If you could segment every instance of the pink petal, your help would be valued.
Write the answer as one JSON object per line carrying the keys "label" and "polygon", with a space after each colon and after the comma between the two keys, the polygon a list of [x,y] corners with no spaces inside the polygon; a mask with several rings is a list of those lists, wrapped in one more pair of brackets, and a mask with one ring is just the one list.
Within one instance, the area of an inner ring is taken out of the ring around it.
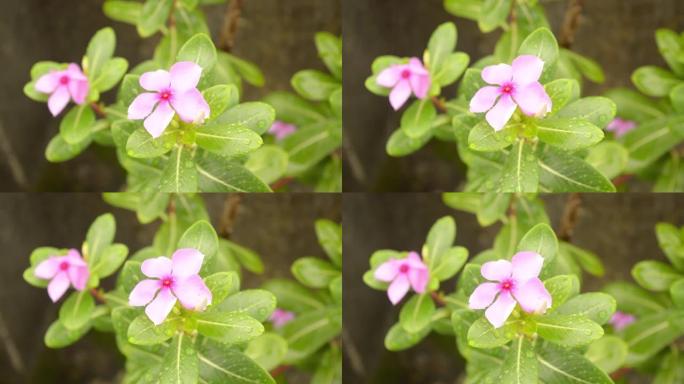
{"label": "pink petal", "polygon": [[83,259],[80,253],[77,249],[69,249],[66,256],[66,260],[68,261],[70,265],[75,266],[87,266],[87,264]]}
{"label": "pink petal", "polygon": [[77,291],[83,291],[86,287],[90,274],[87,266],[74,266],[72,265],[67,271],[68,276],[71,283]]}
{"label": "pink petal", "polygon": [[170,70],[170,80],[172,89],[180,93],[196,87],[200,79],[202,71],[202,68],[194,62],[185,61],[183,62],[179,62],[173,65]]}
{"label": "pink petal", "polygon": [[161,257],[151,258],[144,261],[141,266],[141,270],[146,276],[151,277],[162,278],[171,275],[173,269],[173,265],[171,260],[167,257],[159,256]]}
{"label": "pink petal", "polygon": [[129,296],[129,305],[134,306],[142,306],[146,305],[152,301],[155,295],[160,288],[160,284],[159,280],[146,279],[137,283],[131,292]]}
{"label": "pink petal", "polygon": [[202,121],[210,116],[210,108],[200,91],[195,88],[193,88],[185,92],[175,95],[171,101],[171,104],[182,120],[189,123]]}
{"label": "pink petal", "polygon": [[513,73],[513,70],[511,66],[506,64],[499,64],[485,67],[482,71],[481,76],[483,80],[490,84],[494,84],[501,85],[506,82],[511,81]]}
{"label": "pink petal", "polygon": [[145,312],[150,320],[156,325],[162,324],[173,308],[177,300],[175,296],[172,293],[170,289],[166,288],[165,289],[161,289],[156,298],[145,308]]}
{"label": "pink petal", "polygon": [[476,113],[480,113],[485,112],[491,109],[496,101],[500,94],[499,87],[491,86],[485,86],[487,87],[480,88],[473,97],[470,102],[470,112]]}
{"label": "pink petal", "polygon": [[405,66],[401,65],[393,65],[380,72],[376,79],[376,83],[381,86],[389,88],[394,87],[400,79],[402,71]]}
{"label": "pink petal", "polygon": [[395,110],[399,110],[406,102],[409,98],[411,94],[411,87],[409,81],[404,80],[400,80],[395,86],[389,95],[390,103]]}
{"label": "pink petal", "polygon": [[68,87],[71,96],[75,103],[80,105],[84,103],[88,94],[89,90],[89,84],[87,80],[85,81],[77,80],[73,80],[69,82]]}
{"label": "pink petal", "polygon": [[78,65],[74,63],[70,63],[67,68],[66,73],[69,76],[70,80],[83,81],[87,81],[87,78]]}
{"label": "pink petal", "polygon": [[425,68],[420,59],[419,59],[415,57],[409,60],[408,68],[409,68],[412,73],[411,74],[424,76],[429,74],[428,70]]}
{"label": "pink petal", "polygon": [[34,275],[39,278],[44,279],[52,279],[56,275],[59,270],[59,267],[63,259],[63,257],[50,256],[50,257],[40,262],[36,267],[34,271]]}
{"label": "pink petal", "polygon": [[410,284],[407,276],[403,274],[397,275],[397,277],[388,288],[388,296],[393,305],[395,305],[400,302],[409,290]]}
{"label": "pink petal", "polygon": [[431,81],[429,75],[416,75],[414,74],[409,80],[414,93],[418,99],[425,99],[427,96],[431,86]]}
{"label": "pink petal", "polygon": [[476,310],[487,308],[494,300],[496,296],[499,292],[498,284],[494,283],[486,282],[478,285],[469,298],[469,302],[468,304],[469,308]]}
{"label": "pink petal", "polygon": [[526,85],[538,81],[543,71],[544,63],[539,57],[531,55],[523,55],[516,58],[512,63],[513,73],[513,81],[518,85]]}
{"label": "pink petal", "polygon": [[170,85],[170,75],[168,71],[162,70],[157,70],[144,73],[140,76],[139,83],[143,88],[149,91],[160,91],[169,87]]}
{"label": "pink petal", "polygon": [[174,110],[171,107],[169,102],[163,101],[158,103],[156,108],[144,121],[144,127],[152,137],[156,138],[160,137],[171,121],[175,114]]}
{"label": "pink petal", "polygon": [[489,280],[494,281],[498,281],[500,282],[510,277],[511,276],[512,266],[510,262],[506,260],[499,260],[488,262],[483,264],[481,268],[481,272],[482,276]]}
{"label": "pink petal", "polygon": [[201,268],[205,256],[198,250],[191,248],[183,248],[175,251],[172,257],[172,273],[174,277],[183,278],[198,274]]}
{"label": "pink petal", "polygon": [[405,260],[411,268],[416,269],[423,269],[427,270],[427,267],[420,256],[417,252],[410,252]]}
{"label": "pink petal", "polygon": [[424,293],[426,289],[429,279],[429,274],[427,269],[410,269],[408,275],[409,281],[414,291],[418,293]]}
{"label": "pink petal", "polygon": [[295,132],[296,132],[297,128],[295,125],[286,123],[281,121],[274,121],[274,122],[268,132],[276,137],[277,140],[281,140]]}
{"label": "pink petal", "polygon": [[35,84],[35,89],[40,92],[48,94],[54,92],[60,83],[60,79],[63,74],[63,71],[51,71],[48,73],[43,75],[39,78]]}
{"label": "pink petal", "polygon": [[544,88],[539,82],[534,82],[523,87],[516,89],[516,90],[513,96],[516,102],[524,113],[529,116],[541,116],[551,111],[551,100]]}
{"label": "pink petal", "polygon": [[280,328],[295,318],[294,312],[287,311],[279,308],[276,308],[273,312],[269,319],[272,323],[275,328]]}
{"label": "pink petal", "polygon": [[136,97],[130,105],[128,109],[128,119],[135,120],[143,119],[149,115],[153,110],[159,99],[157,93],[141,93]]}
{"label": "pink petal", "polygon": [[390,282],[395,279],[399,271],[400,262],[394,259],[391,259],[381,264],[375,271],[374,274],[375,279],[381,281],[386,282]]}
{"label": "pink petal", "polygon": [[506,321],[516,306],[516,302],[509,292],[502,292],[494,303],[485,311],[485,315],[494,328],[500,328]]}
{"label": "pink petal", "polygon": [[186,309],[203,311],[212,301],[212,294],[199,275],[193,275],[184,279],[177,281],[173,288],[173,292]]}
{"label": "pink petal", "polygon": [[499,100],[497,104],[486,114],[486,119],[490,125],[495,131],[499,131],[504,128],[507,123],[515,111],[517,106],[513,100],[510,95],[503,95]]}
{"label": "pink petal", "polygon": [[59,271],[54,277],[51,281],[48,286],[48,294],[50,298],[53,302],[57,302],[64,294],[67,290],[69,286],[69,278],[65,272]]}
{"label": "pink petal", "polygon": [[53,116],[57,116],[67,105],[70,99],[70,95],[67,87],[59,85],[56,89],[48,99],[48,107]]}
{"label": "pink petal", "polygon": [[534,312],[539,313],[544,313],[552,304],[552,298],[550,294],[544,286],[542,281],[537,278],[533,278],[523,285],[514,289],[513,294],[520,305],[526,312],[530,313]]}
{"label": "pink petal", "polygon": [[515,254],[512,258],[512,277],[519,284],[524,283],[533,278],[538,277],[541,271],[544,260],[542,256],[534,252],[527,251],[523,251]]}

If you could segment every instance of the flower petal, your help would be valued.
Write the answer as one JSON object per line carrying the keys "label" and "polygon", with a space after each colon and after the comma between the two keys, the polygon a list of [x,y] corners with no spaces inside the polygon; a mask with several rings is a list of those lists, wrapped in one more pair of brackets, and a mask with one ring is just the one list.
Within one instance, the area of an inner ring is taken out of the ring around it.
{"label": "flower petal", "polygon": [[71,265],[67,271],[68,276],[71,283],[77,291],[83,291],[86,287],[86,285],[90,276],[89,270],[87,266],[77,266]]}
{"label": "flower petal", "polygon": [[500,328],[506,321],[516,306],[516,302],[509,292],[502,292],[497,299],[485,312],[485,316],[494,327],[495,328]]}
{"label": "flower petal", "polygon": [[68,261],[70,265],[75,266],[87,266],[87,264],[83,259],[80,253],[77,249],[69,249],[66,256],[66,260]]}
{"label": "flower petal", "polygon": [[172,257],[172,272],[173,276],[181,278],[187,277],[198,274],[201,268],[205,256],[198,250],[191,248],[183,248],[175,251]]}
{"label": "flower petal", "polygon": [[431,86],[431,81],[429,75],[417,75],[415,74],[410,77],[409,81],[412,89],[414,93],[418,99],[425,99],[427,96]]}
{"label": "flower petal", "polygon": [[49,297],[53,302],[57,302],[64,294],[67,290],[69,286],[69,278],[65,272],[60,271],[53,277],[47,288]]}
{"label": "flower petal", "polygon": [[49,94],[55,91],[60,84],[60,79],[63,74],[63,71],[51,71],[48,73],[43,75],[39,78],[35,84],[35,89],[40,92],[44,93]]}
{"label": "flower petal", "polygon": [[170,70],[170,80],[172,89],[180,93],[196,87],[200,79],[202,71],[202,68],[194,62],[186,61],[182,62],[178,62],[173,65]]}
{"label": "flower petal", "polygon": [[417,269],[413,268],[409,270],[408,275],[409,281],[414,291],[420,294],[424,293],[426,289],[429,279],[429,274],[427,269]]}
{"label": "flower petal", "polygon": [[406,66],[402,65],[392,65],[379,73],[376,79],[376,83],[381,86],[385,87],[390,88],[394,87],[400,79],[402,70]]}
{"label": "flower petal", "polygon": [[416,269],[423,269],[427,270],[427,266],[423,261],[420,255],[416,252],[412,251],[408,255],[406,259],[404,260],[411,268]]}
{"label": "flower petal", "polygon": [[470,112],[476,113],[480,113],[485,112],[491,109],[496,101],[500,94],[499,87],[491,86],[485,86],[487,87],[480,88],[473,97],[470,102]]}
{"label": "flower petal", "polygon": [[139,82],[140,86],[149,91],[160,91],[169,87],[171,79],[169,72],[162,70],[157,70],[144,73],[140,76]]}
{"label": "flower petal", "polygon": [[159,256],[161,257],[151,258],[144,261],[141,266],[141,270],[146,276],[151,277],[162,278],[172,274],[173,266],[172,260],[168,258],[163,256]]}
{"label": "flower petal", "polygon": [[537,82],[534,82],[516,90],[513,96],[516,102],[524,113],[529,116],[542,116],[551,110],[552,101],[541,84]]}
{"label": "flower petal", "polygon": [[212,303],[212,294],[199,275],[193,275],[177,281],[173,288],[174,293],[181,303],[186,309],[203,311],[209,305]]}
{"label": "flower petal", "polygon": [[62,257],[50,256],[50,257],[40,262],[36,267],[34,271],[34,275],[39,278],[44,279],[52,279],[56,275],[59,270],[60,263],[65,259]]}
{"label": "flower petal", "polygon": [[155,138],[160,137],[171,121],[175,114],[174,110],[171,108],[170,103],[163,101],[164,102],[159,102],[155,110],[145,119],[143,124],[145,129]]}
{"label": "flower petal", "polygon": [[528,251],[517,252],[511,259],[512,269],[512,277],[518,284],[522,284],[533,278],[538,277],[544,262],[544,258],[540,255],[534,252]]}
{"label": "flower petal", "polygon": [[375,279],[381,281],[386,282],[390,282],[395,279],[395,278],[399,272],[399,268],[400,262],[394,259],[391,259],[378,266],[375,271],[374,274]]}
{"label": "flower petal", "polygon": [[541,280],[537,278],[531,279],[523,285],[514,289],[513,294],[515,298],[523,309],[524,310],[529,313],[544,313],[552,304],[552,298],[550,294],[543,284]]}
{"label": "flower petal", "polygon": [[494,283],[486,282],[478,285],[469,298],[468,306],[472,309],[477,310],[486,308],[491,305],[499,291],[498,284]]}
{"label": "flower petal", "polygon": [[482,276],[489,280],[494,281],[498,281],[500,282],[510,277],[511,276],[512,266],[510,262],[506,260],[499,260],[488,262],[483,264],[481,268],[481,272]]}
{"label": "flower petal", "polygon": [[59,85],[56,89],[48,99],[48,107],[52,115],[56,116],[65,108],[68,103],[70,99],[70,95],[67,87]]}
{"label": "flower petal", "polygon": [[490,84],[501,85],[506,82],[511,81],[513,74],[513,70],[511,66],[507,64],[498,64],[485,67],[482,71],[481,76],[483,80]]}
{"label": "flower petal", "polygon": [[78,65],[79,64],[72,63],[70,64],[69,64],[67,68],[66,73],[72,81],[87,81],[87,78]]}
{"label": "flower petal", "polygon": [[128,108],[128,119],[135,120],[143,119],[149,115],[153,110],[159,99],[157,93],[141,93],[135,98]]}
{"label": "flower petal", "polygon": [[414,57],[409,60],[409,62],[408,67],[412,73],[412,74],[422,76],[429,75],[428,71],[425,67],[422,62],[419,58]]}
{"label": "flower petal", "polygon": [[177,300],[175,296],[172,293],[170,289],[166,288],[167,289],[161,289],[159,293],[153,301],[145,308],[145,312],[150,320],[156,325],[162,324],[173,308]]}
{"label": "flower petal", "polygon": [[210,108],[200,91],[195,88],[193,88],[185,92],[175,95],[171,101],[171,104],[182,120],[189,123],[202,121],[210,116]]}
{"label": "flower petal", "polygon": [[89,90],[89,84],[86,79],[86,81],[76,80],[69,81],[68,88],[71,96],[75,103],[80,105],[84,103],[88,94]]}
{"label": "flower petal", "polygon": [[407,276],[403,274],[399,274],[395,280],[390,285],[387,292],[389,298],[393,305],[395,305],[400,302],[409,290],[410,284]]}
{"label": "flower petal", "polygon": [[495,106],[486,114],[486,119],[490,125],[495,131],[499,131],[504,128],[507,123],[515,111],[517,106],[513,100],[510,95],[503,95],[499,100]]}
{"label": "flower petal", "polygon": [[159,280],[146,279],[137,283],[129,295],[129,305],[134,306],[142,306],[146,305],[152,301],[155,295],[160,288],[160,284]]}
{"label": "flower petal", "polygon": [[409,98],[411,94],[411,87],[409,81],[401,79],[395,86],[391,92],[389,96],[390,103],[395,110],[399,110],[406,102]]}
{"label": "flower petal", "polygon": [[538,81],[543,70],[544,62],[539,57],[532,55],[523,55],[518,57],[512,62],[513,74],[513,82],[522,86]]}

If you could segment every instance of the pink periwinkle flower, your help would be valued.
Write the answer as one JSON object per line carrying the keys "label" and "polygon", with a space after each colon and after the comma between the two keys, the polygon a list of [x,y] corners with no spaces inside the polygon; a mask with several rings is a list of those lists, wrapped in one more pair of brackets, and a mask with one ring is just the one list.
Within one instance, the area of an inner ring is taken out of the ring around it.
{"label": "pink periwinkle flower", "polygon": [[48,103],[48,108],[53,116],[57,116],[66,106],[70,99],[79,105],[84,103],[89,91],[89,83],[87,78],[76,63],[72,63],[67,66],[67,69],[59,71],[53,70],[39,78],[35,84],[35,89],[39,92],[49,94]]}
{"label": "pink periwinkle flower", "polygon": [[294,313],[280,308],[276,308],[271,315],[269,319],[275,328],[280,328],[282,327],[294,319],[295,317]]}
{"label": "pink periwinkle flower", "polygon": [[47,288],[50,299],[54,302],[58,301],[64,294],[71,284],[77,291],[83,291],[85,288],[90,275],[87,264],[76,249],[70,249],[65,256],[51,256],[39,263],[36,267],[34,273],[36,277],[43,279],[51,280]]}
{"label": "pink periwinkle flower", "polygon": [[268,131],[271,134],[278,140],[281,140],[290,135],[294,133],[297,129],[296,125],[286,123],[281,121],[275,121],[272,125]]}
{"label": "pink periwinkle flower", "polygon": [[400,259],[396,259],[392,258],[382,264],[375,270],[374,277],[380,281],[391,283],[388,288],[388,296],[393,305],[395,305],[402,300],[411,287],[417,293],[421,294],[425,292],[429,279],[429,273],[428,268],[417,252],[410,252],[406,258]]}
{"label": "pink periwinkle flower", "polygon": [[613,315],[609,321],[609,325],[610,323],[617,332],[625,328],[631,324],[636,321],[636,317],[628,313],[625,313],[620,311],[616,311]]}
{"label": "pink periwinkle flower", "polygon": [[619,118],[615,118],[606,126],[606,130],[614,133],[616,137],[620,137],[632,130],[637,126],[636,122]]}
{"label": "pink periwinkle flower", "polygon": [[144,128],[155,138],[160,137],[177,112],[182,121],[189,123],[202,121],[210,116],[210,108],[202,94],[196,87],[200,79],[202,68],[193,62],[176,62],[169,71],[159,70],[147,72],[140,76],[139,82],[141,87],[151,92],[143,93],[137,96],[128,108],[128,118],[132,120],[139,120],[144,119]]}
{"label": "pink periwinkle flower", "polygon": [[134,287],[129,296],[129,306],[146,306],[145,312],[150,320],[156,325],[162,324],[178,300],[184,308],[197,311],[203,311],[212,301],[212,294],[199,275],[204,256],[200,251],[190,248],[183,248],[175,251],[171,259],[162,256],[145,260],[141,267],[143,274],[154,279],[146,279],[141,281]]}
{"label": "pink periwinkle flower", "polygon": [[531,55],[523,55],[516,58],[511,65],[505,64],[492,65],[484,68],[481,75],[484,81],[495,86],[486,86],[477,91],[470,102],[470,111],[474,113],[487,112],[486,119],[492,128],[497,131],[503,129],[519,105],[523,113],[529,116],[536,116],[540,117],[551,111],[553,103],[539,80],[545,63],[538,57]]}
{"label": "pink periwinkle flower", "polygon": [[488,262],[482,265],[480,274],[488,280],[492,280],[497,282],[486,282],[479,285],[471,295],[469,299],[469,308],[477,310],[486,308],[485,315],[489,322],[496,328],[502,327],[518,303],[526,313],[543,313],[552,305],[552,297],[538,277],[544,261],[542,256],[533,252],[523,251],[514,255],[511,261],[503,260]]}
{"label": "pink periwinkle flower", "polygon": [[399,110],[406,102],[410,97],[412,93],[419,99],[425,99],[431,86],[430,74],[419,59],[414,57],[410,59],[408,64],[395,64],[380,72],[376,80],[378,85],[388,88],[393,88],[389,96],[390,102],[394,110]]}

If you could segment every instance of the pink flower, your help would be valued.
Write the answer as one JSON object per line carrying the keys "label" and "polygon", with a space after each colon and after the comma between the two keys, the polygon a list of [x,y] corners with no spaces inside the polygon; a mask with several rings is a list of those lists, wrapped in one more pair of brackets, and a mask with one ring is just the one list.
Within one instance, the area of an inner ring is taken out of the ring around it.
{"label": "pink flower", "polygon": [[295,316],[293,312],[288,311],[278,308],[276,308],[271,315],[269,319],[275,328],[280,328],[294,319]]}
{"label": "pink flower", "polygon": [[48,101],[48,108],[53,116],[57,116],[66,106],[71,98],[77,104],[83,104],[89,91],[89,85],[88,80],[77,64],[71,62],[66,69],[61,71],[53,70],[39,78],[35,85],[35,89],[42,93],[50,94]]}
{"label": "pink flower", "polygon": [[552,102],[539,80],[545,63],[540,58],[530,55],[523,55],[516,58],[511,65],[501,64],[489,66],[484,68],[481,75],[483,80],[490,84],[494,84],[497,86],[486,86],[482,88],[475,94],[470,103],[470,111],[474,113],[480,113],[488,111],[486,119],[492,128],[497,131],[503,129],[519,105],[524,114],[531,116],[542,116],[551,111]]}
{"label": "pink flower", "polygon": [[619,311],[616,311],[609,321],[609,325],[610,323],[617,332],[625,328],[631,324],[636,321],[636,317],[630,314]]}
{"label": "pink flower", "polygon": [[268,132],[274,136],[277,140],[281,140],[295,132],[298,128],[294,125],[290,124],[280,121],[275,121],[272,125]]}
{"label": "pink flower", "polygon": [[378,267],[375,271],[374,275],[375,279],[385,282],[391,282],[387,292],[390,300],[394,305],[401,301],[411,287],[416,292],[420,294],[425,292],[429,278],[429,272],[427,267],[417,252],[410,252],[406,258],[402,259],[390,259]]}
{"label": "pink flower", "polygon": [[619,118],[615,118],[607,125],[606,130],[609,131],[614,132],[615,136],[619,138],[635,128],[636,128],[636,124],[634,121],[626,120]]}
{"label": "pink flower", "polygon": [[425,99],[431,86],[431,81],[429,73],[420,60],[414,57],[410,59],[409,64],[395,64],[384,70],[379,74],[376,80],[377,84],[384,87],[393,88],[389,96],[392,107],[396,110],[400,109],[410,97],[412,92],[418,99]]}
{"label": "pink flower", "polygon": [[552,303],[552,298],[538,277],[544,260],[542,256],[536,253],[524,251],[513,256],[512,261],[502,260],[488,262],[482,265],[481,270],[482,276],[498,283],[488,282],[480,284],[471,295],[469,299],[469,307],[476,310],[487,308],[485,315],[489,322],[496,328],[502,327],[518,303],[526,313],[544,313]]}
{"label": "pink flower", "polygon": [[142,280],[134,287],[129,296],[129,306],[146,306],[145,312],[150,320],[156,325],[162,324],[175,305],[177,300],[187,309],[201,311],[205,310],[212,300],[212,293],[198,274],[203,263],[204,255],[196,249],[186,248],[176,250],[171,259],[162,256],[145,260],[142,264],[141,269],[146,276],[156,278]]}
{"label": "pink flower", "polygon": [[70,249],[66,256],[51,256],[37,265],[34,272],[35,276],[42,279],[51,280],[47,288],[50,299],[54,302],[58,301],[68,289],[70,284],[78,291],[83,291],[85,288],[90,275],[87,264],[76,249]]}
{"label": "pink flower", "polygon": [[144,73],[139,80],[141,87],[152,92],[139,94],[128,108],[128,118],[132,120],[144,119],[144,127],[155,138],[160,137],[177,112],[182,121],[189,123],[202,121],[210,116],[210,108],[200,91],[196,87],[201,76],[202,68],[193,62],[178,62],[171,67],[170,71],[158,70]]}

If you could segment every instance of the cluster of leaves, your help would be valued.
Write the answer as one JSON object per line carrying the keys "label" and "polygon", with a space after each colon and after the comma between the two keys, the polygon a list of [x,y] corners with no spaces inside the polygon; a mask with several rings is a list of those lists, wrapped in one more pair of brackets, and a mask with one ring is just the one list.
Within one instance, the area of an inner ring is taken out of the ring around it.
{"label": "cluster of leaves", "polygon": [[274,279],[267,282],[261,287],[272,292],[276,297],[280,308],[294,313],[294,319],[276,331],[282,340],[279,344],[272,341],[265,341],[263,347],[273,350],[272,355],[280,356],[277,363],[288,365],[296,365],[299,369],[313,373],[311,384],[338,384],[342,382],[342,356],[340,335],[342,328],[342,230],[340,225],[328,220],[322,219],[315,222],[315,229],[318,240],[329,260],[313,257],[300,258],[293,263],[291,271],[297,282],[287,279]]}
{"label": "cluster of leaves", "polygon": [[637,127],[623,136],[615,139],[625,148],[623,157],[625,165],[621,172],[627,175],[636,175],[640,178],[653,183],[654,192],[684,192],[684,166],[682,162],[681,145],[684,140],[684,35],[665,29],[659,29],[654,35],[660,53],[669,66],[669,70],[654,66],[647,66],[637,69],[632,76],[632,82],[641,93],[624,88],[610,90],[606,95],[616,103],[618,116],[637,123]]}
{"label": "cluster of leaves", "polygon": [[617,334],[627,343],[624,352],[626,356],[625,366],[651,375],[655,383],[678,383],[684,381],[684,358],[681,354],[681,346],[678,342],[684,334],[684,228],[679,228],[667,223],[658,223],[655,230],[659,245],[671,264],[653,260],[639,262],[632,270],[632,275],[638,285],[626,282],[614,282],[605,287],[605,291],[617,299],[617,308],[636,317],[636,321]]}
{"label": "cluster of leaves", "polygon": [[[458,16],[478,21],[481,31],[488,32],[502,26],[504,32],[497,43],[493,54],[480,59],[463,72],[468,63],[463,55],[460,61],[452,54],[446,83],[441,84],[441,73],[432,68],[429,59],[434,53],[426,55],[426,63],[437,85],[430,90],[429,98],[421,102],[422,108],[414,105],[404,113],[401,130],[392,135],[386,150],[391,156],[405,156],[417,151],[433,137],[456,144],[460,158],[468,167],[465,191],[534,192],[602,191],[607,192],[616,190],[609,178],[620,173],[626,162],[623,156],[615,156],[614,151],[624,154],[625,150],[615,143],[603,144],[603,129],[615,116],[616,106],[610,99],[602,97],[580,97],[582,77],[597,82],[604,81],[604,75],[598,63],[567,49],[560,48],[549,26],[542,7],[533,0],[445,0],[445,6],[448,11]],[[475,115],[469,111],[469,103],[476,91],[485,85],[481,77],[481,70],[488,65],[511,62],[515,57],[527,54],[537,56],[544,61],[544,70],[540,80],[553,103],[553,110],[542,118],[526,116],[518,110],[504,128],[497,132],[487,122],[482,114]],[[430,40],[428,51],[441,48],[450,54],[455,46],[455,27],[450,22],[439,27]],[[441,87],[457,80],[463,74],[456,97],[451,99],[440,95]],[[373,63],[373,74],[377,73],[392,63],[381,56]],[[383,94],[372,77],[365,84],[374,93]],[[438,109],[425,106],[433,102]]]}
{"label": "cluster of leaves", "polygon": [[282,176],[295,177],[307,184],[312,184],[317,192],[338,192],[342,190],[342,181],[340,151],[342,139],[342,39],[326,32],[318,32],[314,38],[318,54],[328,70],[329,74],[316,70],[303,70],[296,73],[291,80],[291,84],[296,93],[276,92],[266,96],[264,100],[275,108],[277,120],[296,125],[297,131],[271,146],[266,145],[259,151],[264,151],[262,168],[264,173],[269,173],[269,177],[261,176],[268,182]]}

